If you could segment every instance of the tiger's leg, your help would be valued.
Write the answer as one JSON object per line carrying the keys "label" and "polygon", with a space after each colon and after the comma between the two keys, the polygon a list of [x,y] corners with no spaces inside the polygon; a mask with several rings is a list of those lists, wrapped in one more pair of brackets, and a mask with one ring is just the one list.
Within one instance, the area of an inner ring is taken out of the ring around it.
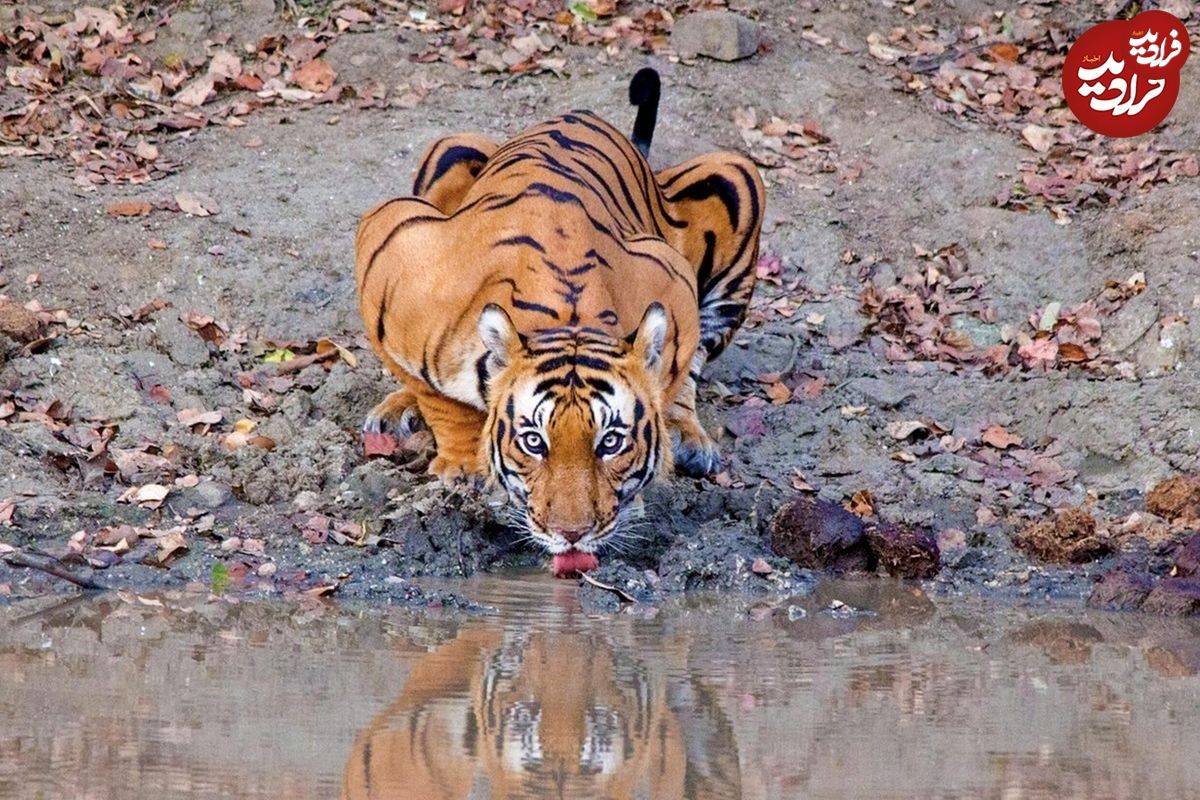
{"label": "tiger's leg", "polygon": [[486,162],[498,146],[494,141],[480,134],[464,133],[446,136],[434,142],[427,150],[421,160],[413,186],[413,194],[427,199],[447,215],[454,213]]}
{"label": "tiger's leg", "polygon": [[749,159],[732,152],[715,152],[698,157],[658,173],[656,177],[674,216],[687,222],[687,226],[668,233],[671,243],[696,269],[700,308],[701,346],[709,362],[724,349],[745,317],[755,283],[760,234],[765,208],[765,191],[757,169]]}
{"label": "tiger's leg", "polygon": [[425,427],[418,408],[416,395],[410,389],[404,388],[389,394],[367,414],[362,427],[364,439],[368,436],[377,435],[406,439]]}
{"label": "tiger's leg", "polygon": [[437,454],[430,464],[429,472],[446,481],[473,476],[482,476],[484,472],[480,458],[480,441],[485,420],[484,412],[442,395],[431,388],[422,386],[415,394],[421,416],[433,435],[436,445]]}
{"label": "tiger's leg", "polygon": [[746,315],[756,279],[756,264],[766,194],[756,167],[747,159],[735,153],[718,152],[701,156],[661,172],[656,176],[674,217],[688,222],[686,227],[673,229],[671,243],[696,270],[700,317],[700,341],[687,378],[667,414],[676,438],[674,450],[676,469],[690,475],[711,475],[720,469],[719,450],[700,423],[696,411],[696,387],[704,365],[721,353]]}
{"label": "tiger's leg", "polygon": [[696,477],[714,474],[720,470],[720,452],[716,444],[701,425],[696,411],[696,382],[708,355],[698,348],[693,358],[689,373],[666,414],[668,425],[673,435],[674,466],[677,471]]}

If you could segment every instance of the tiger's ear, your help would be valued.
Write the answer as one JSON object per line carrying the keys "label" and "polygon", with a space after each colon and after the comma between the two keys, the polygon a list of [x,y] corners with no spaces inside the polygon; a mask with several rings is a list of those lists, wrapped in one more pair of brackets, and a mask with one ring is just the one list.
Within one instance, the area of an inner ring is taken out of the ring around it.
{"label": "tiger's ear", "polygon": [[630,337],[633,353],[640,357],[648,370],[656,371],[660,362],[668,328],[668,317],[665,309],[660,303],[654,302],[648,306],[636,331]]}
{"label": "tiger's ear", "polygon": [[482,310],[478,325],[479,335],[490,356],[490,361],[497,367],[505,367],[522,346],[522,340],[507,312],[497,304],[489,303]]}

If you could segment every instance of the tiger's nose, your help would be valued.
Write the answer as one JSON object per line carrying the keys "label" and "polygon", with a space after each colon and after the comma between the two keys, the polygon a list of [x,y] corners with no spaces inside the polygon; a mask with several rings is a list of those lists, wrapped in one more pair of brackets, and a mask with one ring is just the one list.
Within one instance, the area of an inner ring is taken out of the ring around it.
{"label": "tiger's nose", "polygon": [[576,543],[586,535],[589,529],[585,528],[579,529],[565,529],[557,531],[558,535],[562,536],[566,541],[572,544]]}

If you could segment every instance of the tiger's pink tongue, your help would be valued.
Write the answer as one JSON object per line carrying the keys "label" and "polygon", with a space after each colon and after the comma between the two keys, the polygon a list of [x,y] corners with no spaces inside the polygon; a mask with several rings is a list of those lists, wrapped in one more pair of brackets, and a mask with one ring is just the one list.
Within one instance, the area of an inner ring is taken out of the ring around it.
{"label": "tiger's pink tongue", "polygon": [[591,553],[587,553],[573,549],[564,553],[552,555],[552,571],[555,577],[562,578],[574,577],[580,574],[596,569],[600,563],[598,557]]}

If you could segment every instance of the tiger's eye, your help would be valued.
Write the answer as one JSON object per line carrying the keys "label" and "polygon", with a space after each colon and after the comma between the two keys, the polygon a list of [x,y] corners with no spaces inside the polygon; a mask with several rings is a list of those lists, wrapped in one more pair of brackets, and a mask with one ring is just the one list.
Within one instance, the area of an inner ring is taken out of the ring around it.
{"label": "tiger's eye", "polygon": [[539,433],[531,431],[521,434],[521,444],[526,451],[533,455],[540,455],[545,453],[546,448],[544,439]]}
{"label": "tiger's eye", "polygon": [[610,431],[603,436],[600,443],[599,450],[599,455],[612,455],[619,451],[623,445],[624,441],[624,436],[620,432]]}

